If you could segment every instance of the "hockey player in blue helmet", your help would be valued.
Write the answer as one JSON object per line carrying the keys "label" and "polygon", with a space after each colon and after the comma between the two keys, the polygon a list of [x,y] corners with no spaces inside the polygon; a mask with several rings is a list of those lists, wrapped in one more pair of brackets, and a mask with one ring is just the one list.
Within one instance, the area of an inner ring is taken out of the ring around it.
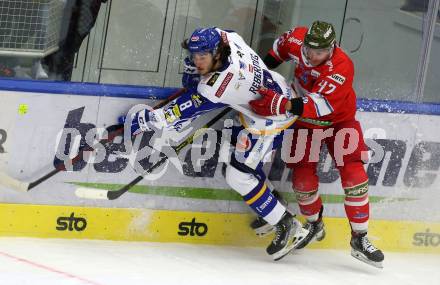
{"label": "hockey player in blue helmet", "polygon": [[266,249],[267,253],[275,260],[279,260],[295,248],[308,232],[294,216],[286,208],[272,192],[271,186],[262,170],[264,158],[271,154],[273,149],[281,146],[283,131],[292,126],[297,117],[292,114],[279,114],[268,117],[263,117],[255,114],[247,102],[260,97],[257,91],[261,88],[270,88],[290,98],[295,95],[290,86],[281,75],[267,69],[261,58],[253,51],[237,33],[214,28],[196,29],[189,38],[182,43],[183,47],[189,51],[190,55],[185,61],[183,84],[189,91],[162,108],[153,111],[143,110],[135,115],[132,124],[132,132],[145,131],[151,128],[148,122],[161,123],[165,128],[176,129],[184,124],[188,124],[195,118],[206,112],[228,106],[239,112],[238,118],[232,129],[231,143],[234,147],[225,171],[225,178],[230,187],[239,193],[249,207],[275,229],[275,237]]}
{"label": "hockey player in blue helmet", "polygon": [[[189,51],[190,56],[185,58],[184,62],[185,67],[185,71],[183,75],[182,82],[185,87],[190,88],[197,89],[197,85],[201,76],[220,68],[222,66],[227,65],[228,58],[230,54],[230,49],[228,45],[222,44],[220,34],[213,28],[204,28],[206,29],[199,28],[194,31],[189,39],[186,39],[182,44],[183,48]],[[197,60],[198,67],[194,64]]]}

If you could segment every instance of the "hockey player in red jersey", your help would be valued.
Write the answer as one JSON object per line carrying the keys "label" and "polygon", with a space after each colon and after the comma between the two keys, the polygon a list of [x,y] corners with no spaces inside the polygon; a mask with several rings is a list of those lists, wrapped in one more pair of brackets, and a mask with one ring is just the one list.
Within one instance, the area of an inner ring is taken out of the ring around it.
{"label": "hockey player in red jersey", "polygon": [[[290,113],[301,117],[296,123],[292,146],[291,156],[301,144],[298,133],[302,130],[308,134],[303,158],[287,165],[293,169],[292,184],[301,212],[308,221],[305,226],[310,232],[298,249],[315,240],[323,240],[325,233],[322,218],[323,208],[321,199],[318,193],[318,177],[316,172],[317,162],[313,157],[318,157],[321,146],[325,143],[339,171],[345,195],[344,207],[351,227],[351,244],[353,256],[374,266],[381,267],[384,256],[381,250],[372,245],[367,236],[369,213],[368,188],[368,178],[363,166],[361,153],[367,150],[359,122],[355,119],[356,107],[356,95],[353,88],[354,70],[353,62],[335,42],[336,36],[332,24],[316,20],[310,28],[304,27],[296,27],[285,33],[275,41],[273,47],[265,57],[264,62],[270,68],[274,68],[286,61],[293,61],[295,65],[293,87],[300,97],[289,99],[269,89],[260,89],[263,98],[250,101],[251,107],[257,114],[267,116]],[[252,226],[264,224],[257,221]]]}

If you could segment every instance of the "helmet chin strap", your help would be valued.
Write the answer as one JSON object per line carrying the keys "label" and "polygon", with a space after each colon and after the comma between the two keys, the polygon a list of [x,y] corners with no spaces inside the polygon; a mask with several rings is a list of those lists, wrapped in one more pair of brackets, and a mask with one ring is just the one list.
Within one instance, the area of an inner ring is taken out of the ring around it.
{"label": "helmet chin strap", "polygon": [[305,48],[304,44],[301,48],[301,55],[304,62],[307,67],[312,67],[312,66],[309,62],[309,60],[306,55]]}
{"label": "helmet chin strap", "polygon": [[329,56],[327,60],[331,58],[333,55],[333,53],[335,49],[336,43],[334,43],[330,51]]}

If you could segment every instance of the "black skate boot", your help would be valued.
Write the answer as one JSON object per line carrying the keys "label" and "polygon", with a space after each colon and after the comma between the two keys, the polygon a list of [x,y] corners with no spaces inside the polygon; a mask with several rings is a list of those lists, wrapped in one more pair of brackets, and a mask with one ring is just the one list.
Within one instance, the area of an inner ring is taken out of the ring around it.
{"label": "black skate boot", "polygon": [[320,210],[319,217],[317,221],[313,222],[307,222],[304,226],[305,229],[309,231],[308,235],[300,242],[296,248],[297,249],[301,249],[308,245],[308,244],[313,242],[316,241],[321,241],[323,240],[325,236],[325,232],[324,225],[322,220],[323,206],[322,206]]}
{"label": "black skate boot", "polygon": [[383,268],[382,262],[384,259],[384,255],[381,250],[377,248],[371,243],[367,237],[367,233],[360,233],[352,232],[352,237],[350,243],[352,249],[351,251],[351,255],[356,258],[366,263],[379,268]]}
{"label": "black skate boot", "polygon": [[275,236],[273,240],[266,250],[268,254],[272,256],[275,261],[279,260],[285,256],[291,251],[296,248],[298,244],[309,232],[303,228],[301,223],[288,212],[286,211],[283,215],[281,219],[275,227],[276,231]]}
{"label": "black skate boot", "polygon": [[[256,219],[251,222],[250,226],[255,232],[257,236],[263,237],[269,234],[274,231],[274,227],[266,222],[263,218],[258,216]],[[287,201],[282,198],[279,192],[273,189],[272,193],[278,200],[281,203],[287,207]]]}

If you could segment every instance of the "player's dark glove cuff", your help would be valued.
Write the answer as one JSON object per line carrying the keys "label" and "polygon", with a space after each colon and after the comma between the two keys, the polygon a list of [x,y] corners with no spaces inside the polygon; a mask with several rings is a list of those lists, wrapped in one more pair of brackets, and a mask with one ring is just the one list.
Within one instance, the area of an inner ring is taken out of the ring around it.
{"label": "player's dark glove cuff", "polygon": [[291,109],[292,110],[288,111],[294,115],[302,116],[304,109],[304,104],[302,98],[298,97],[300,98],[294,98],[290,100],[291,104]]}
{"label": "player's dark glove cuff", "polygon": [[265,56],[265,57],[263,61],[269,69],[272,69],[278,67],[281,63],[269,53]]}

